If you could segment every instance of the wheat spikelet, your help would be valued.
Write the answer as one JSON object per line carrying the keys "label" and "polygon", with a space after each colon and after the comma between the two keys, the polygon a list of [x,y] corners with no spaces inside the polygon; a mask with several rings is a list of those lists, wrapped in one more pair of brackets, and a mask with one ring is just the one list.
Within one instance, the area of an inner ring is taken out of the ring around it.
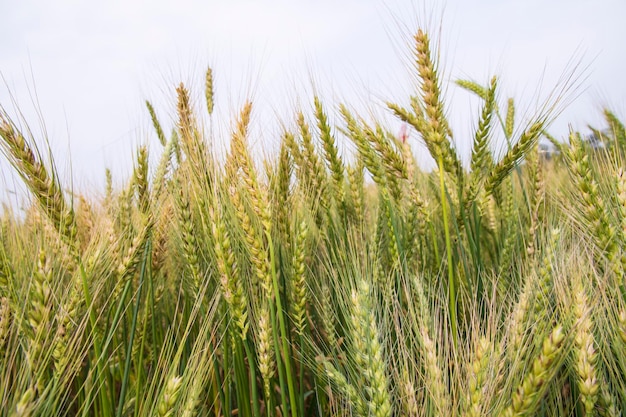
{"label": "wheat spikelet", "polygon": [[298,179],[300,183],[306,183],[304,172],[306,168],[302,151],[293,134],[290,132],[285,131],[283,134],[283,141],[285,144],[293,161],[297,167]]}
{"label": "wheat spikelet", "polygon": [[543,121],[538,121],[534,123],[522,134],[517,142],[504,156],[495,166],[488,177],[485,184],[485,190],[491,195],[494,191],[517,165],[519,162],[536,143],[542,132],[544,125]]}
{"label": "wheat spikelet", "polygon": [[280,239],[284,242],[290,242],[289,220],[289,216],[291,208],[290,193],[290,188],[292,173],[292,162],[288,148],[283,140],[280,151],[278,166],[273,189],[275,194],[272,199],[274,215],[274,225],[278,228]]}
{"label": "wheat spikelet", "polygon": [[[386,227],[388,247],[390,257],[393,267],[396,267],[400,261],[400,253],[397,238],[397,234],[392,211],[392,203],[385,190],[383,188],[382,193],[382,200],[384,215],[386,223]],[[385,289],[389,289],[389,287],[385,287]]]}
{"label": "wheat spikelet", "polygon": [[615,114],[608,109],[604,109],[604,114],[605,118],[609,125],[613,133],[615,140],[619,145],[622,149],[626,149],[626,129],[624,125]]}
{"label": "wheat spikelet", "polygon": [[579,278],[574,285],[574,294],[572,306],[574,320],[576,326],[574,342],[576,360],[575,367],[578,377],[578,386],[581,398],[585,411],[585,415],[591,416],[594,412],[598,398],[600,387],[599,379],[597,373],[597,352],[592,332],[591,309],[588,303],[585,288]]}
{"label": "wheat spikelet", "polygon": [[620,222],[620,229],[619,233],[622,241],[621,258],[621,263],[622,273],[626,273],[626,203],[626,173],[624,169],[620,168],[617,173],[617,186],[618,206],[618,210]]}
{"label": "wheat spikelet", "polygon": [[520,356],[526,335],[528,330],[528,322],[531,312],[532,302],[535,295],[536,287],[536,276],[532,274],[527,277],[521,293],[520,294],[518,300],[513,309],[509,323],[507,352],[510,360],[513,361],[516,356]]}
{"label": "wheat spikelet", "polygon": [[407,128],[407,124],[403,124],[400,131],[398,139],[400,140],[402,156],[406,169],[407,178],[411,184],[414,179],[417,169],[417,163],[410,144],[409,140],[409,134],[406,132]]}
{"label": "wheat spikelet", "polygon": [[528,234],[528,241],[526,250],[529,255],[533,254],[535,250],[537,229],[543,217],[541,211],[541,207],[544,200],[545,188],[542,165],[539,159],[539,148],[537,144],[533,151],[529,153],[528,163],[530,175],[530,181],[532,192],[530,199],[530,224]]}
{"label": "wheat spikelet", "polygon": [[332,294],[329,286],[324,282],[321,287],[321,295],[320,299],[321,309],[320,314],[324,331],[325,331],[326,340],[329,346],[333,349],[339,346],[337,336],[337,332],[335,322],[335,315],[334,308],[332,304]]}
{"label": "wheat spikelet", "polygon": [[358,416],[363,417],[370,416],[369,408],[358,393],[355,387],[347,381],[344,375],[340,372],[329,362],[325,360],[324,365],[326,374],[331,381],[337,385],[347,398],[352,408],[357,414]]}
{"label": "wheat spikelet", "polygon": [[408,227],[406,239],[409,248],[407,256],[409,261],[410,270],[417,270],[420,261],[418,252],[420,248],[427,231],[428,224],[430,221],[430,215],[428,211],[428,201],[423,198],[418,189],[417,183],[409,189],[407,196],[409,197],[407,215],[407,223]]}
{"label": "wheat spikelet", "polygon": [[420,415],[420,408],[417,397],[416,392],[417,391],[412,379],[411,375],[404,369],[401,379],[400,377],[401,383],[402,396],[401,400],[405,415],[411,417],[416,417]]}
{"label": "wheat spikelet", "polygon": [[[553,265],[554,261],[558,255],[558,245],[560,238],[560,229],[552,229],[547,244],[544,249],[544,253],[542,257],[541,262],[538,268],[538,276],[536,296],[534,303],[534,316],[537,320],[544,314],[553,310],[552,306],[554,297],[554,282],[553,273],[554,275]],[[536,328],[542,325],[537,325]]]}
{"label": "wheat spikelet", "polygon": [[61,379],[66,370],[71,363],[70,345],[70,341],[73,336],[79,316],[81,306],[83,302],[82,298],[82,294],[76,279],[74,279],[65,302],[59,307],[56,318],[57,322],[57,331],[54,340],[52,355],[54,363],[54,374],[56,379]]}
{"label": "wheat spikelet", "polygon": [[271,308],[267,302],[266,305],[261,309],[258,320],[258,334],[257,349],[259,360],[259,369],[263,382],[265,397],[267,399],[271,398],[271,379],[274,377],[275,369],[274,350],[272,334],[272,327],[269,308]]}
{"label": "wheat spikelet", "polygon": [[572,133],[570,136],[570,147],[567,155],[571,172],[583,204],[582,208],[584,219],[592,230],[594,239],[598,247],[602,253],[600,256],[605,256],[611,262],[615,262],[617,257],[618,247],[615,241],[615,232],[614,228],[607,218],[605,205],[598,191],[598,185],[596,181],[593,177],[589,162],[589,157],[584,150],[582,142],[578,134]]}
{"label": "wheat spikelet", "polygon": [[260,284],[265,297],[273,297],[273,284],[270,272],[270,265],[263,236],[254,226],[243,201],[241,190],[233,186],[230,189],[231,200],[235,209],[235,213],[239,221],[240,226],[243,232],[244,239],[246,243],[246,248],[250,254],[250,260],[254,269],[253,286]]}
{"label": "wheat spikelet", "polygon": [[467,400],[467,410],[465,415],[471,417],[479,417],[483,415],[484,403],[484,393],[488,369],[492,347],[489,339],[485,337],[481,337],[478,342],[476,347],[474,359],[471,363],[470,368],[469,394]]}
{"label": "wheat spikelet", "polygon": [[146,146],[140,146],[137,156],[137,164],[134,171],[134,180],[133,182],[135,186],[138,200],[138,205],[139,209],[142,213],[147,214],[150,206],[150,198],[148,186],[148,151]]}
{"label": "wheat spikelet", "polygon": [[425,383],[428,393],[430,397],[432,406],[437,410],[437,415],[445,415],[449,412],[451,403],[445,385],[444,378],[438,356],[435,343],[431,338],[427,327],[423,321],[419,328],[420,340],[424,349]]}
{"label": "wheat spikelet", "polygon": [[196,294],[200,292],[203,280],[200,268],[199,258],[197,252],[198,248],[194,225],[190,206],[189,199],[185,194],[183,189],[179,183],[178,187],[179,191],[176,200],[178,208],[178,226],[181,232],[182,238],[183,255],[191,277],[191,283]]}
{"label": "wheat spikelet", "polygon": [[241,339],[245,341],[247,337],[248,325],[248,304],[231,244],[230,237],[224,220],[222,216],[218,214],[216,209],[210,208],[210,215],[212,226],[211,232],[213,237],[215,254],[220,275],[219,279],[222,295],[229,307],[230,313],[234,322],[238,327]]}
{"label": "wheat spikelet", "polygon": [[162,395],[157,406],[157,415],[160,417],[170,417],[175,415],[174,408],[179,397],[182,380],[182,376],[172,376],[168,380]]}
{"label": "wheat spikelet", "polygon": [[425,130],[420,131],[433,157],[437,161],[442,158],[445,170],[459,178],[462,173],[462,166],[452,145],[447,139],[451,131],[444,114],[443,103],[440,90],[436,67],[431,55],[429,36],[420,29],[415,37],[416,47],[416,58],[417,68],[421,83],[421,97],[424,103],[423,108],[425,119],[423,123]]}
{"label": "wheat spikelet", "polygon": [[353,167],[348,167],[348,173],[351,199],[355,217],[357,224],[361,224],[364,218],[364,210],[363,169],[362,164],[358,164]]}
{"label": "wheat spikelet", "polygon": [[513,98],[509,98],[507,102],[507,110],[505,122],[505,130],[504,128],[505,137],[509,140],[512,138],[514,130],[515,122],[515,107]]}
{"label": "wheat spikelet", "polygon": [[[180,139],[180,143],[182,151],[187,159],[190,172],[190,178],[194,178],[202,184],[206,184],[210,187],[212,183],[209,173],[213,171],[210,165],[211,159],[205,143],[202,138],[198,129],[191,105],[189,93],[185,86],[181,83],[176,90],[178,99],[177,106],[177,112],[178,116],[177,125],[177,132]],[[179,138],[172,138],[177,145]]]}
{"label": "wheat spikelet", "polygon": [[206,72],[205,79],[205,96],[208,114],[212,116],[214,109],[214,81],[212,68],[209,67]]}
{"label": "wheat spikelet", "polygon": [[167,141],[164,133],[153,106],[147,99],[145,103],[151,118],[151,120],[157,134],[157,137],[162,146],[166,146]]}
{"label": "wheat spikelet", "polygon": [[626,344],[626,310],[621,310],[618,315],[618,326],[617,330],[619,337],[624,344]]}
{"label": "wheat spikelet", "polygon": [[90,204],[84,196],[80,195],[78,199],[79,200],[76,212],[77,234],[77,239],[80,245],[80,251],[82,254],[90,242],[94,229],[94,217],[95,217],[93,209]]}
{"label": "wheat spikelet", "polygon": [[458,79],[454,82],[459,86],[475,94],[484,100],[487,100],[488,94],[488,88],[486,88],[474,81]]}
{"label": "wheat spikelet", "polygon": [[171,163],[172,157],[176,143],[173,137],[165,146],[163,153],[156,168],[154,175],[152,194],[153,199],[157,200],[161,197],[161,193],[166,183],[166,179]]}
{"label": "wheat spikelet", "polygon": [[36,391],[32,386],[23,393],[15,407],[13,412],[11,413],[11,417],[29,417],[33,414],[34,404],[36,397]]}
{"label": "wheat spikelet", "polygon": [[379,333],[374,314],[369,285],[362,279],[351,295],[351,302],[352,312],[351,316],[352,344],[354,349],[355,361],[359,372],[365,379],[365,391],[367,395],[369,414],[376,417],[391,416],[392,412],[388,389],[389,385],[384,363],[382,348],[379,341]]}
{"label": "wheat spikelet", "polygon": [[[253,210],[260,220],[265,235],[271,233],[271,212],[266,188],[259,183],[255,168],[247,146],[247,134],[252,106],[251,102],[247,102],[241,110],[239,119],[235,130],[232,135],[231,148],[231,152],[229,158],[227,171],[230,175],[239,173],[244,182],[246,191],[251,200],[251,205]],[[244,210],[242,201],[235,202],[238,216]],[[262,237],[257,235],[257,245],[262,247]],[[242,197],[238,194],[235,198]]]}
{"label": "wheat spikelet", "polygon": [[28,322],[30,326],[30,337],[27,355],[27,360],[32,374],[36,379],[36,386],[39,392],[43,391],[45,383],[43,368],[45,364],[45,360],[47,339],[46,335],[53,322],[54,318],[52,314],[52,286],[53,273],[50,259],[46,258],[45,252],[41,251],[38,259],[38,263],[33,275],[30,303],[31,307],[28,312]]}
{"label": "wheat spikelet", "polygon": [[375,182],[383,189],[386,185],[386,176],[380,160],[374,151],[366,136],[364,129],[359,125],[346,106],[342,104],[340,107],[340,111],[346,124],[347,129],[347,133],[354,142],[356,144],[359,156],[359,159],[370,172]]}
{"label": "wheat spikelet", "polygon": [[25,182],[28,188],[37,200],[40,206],[64,240],[70,247],[75,248],[76,225],[73,210],[68,205],[63,194],[62,189],[55,175],[48,172],[39,155],[35,153],[33,149],[4,112],[0,112],[0,134],[5,154],[11,163],[16,169]]}
{"label": "wheat spikelet", "polygon": [[597,408],[598,414],[602,417],[617,417],[622,415],[620,411],[618,411],[615,401],[612,395],[607,388],[606,384],[603,384],[600,388],[600,394],[598,398],[598,403]]}
{"label": "wheat spikelet", "polygon": [[386,169],[389,178],[396,178],[405,179],[408,177],[406,164],[403,158],[392,145],[391,135],[388,132],[384,131],[381,125],[377,124],[375,130],[365,126],[364,133],[369,140],[373,147],[378,153],[383,164]]}
{"label": "wheat spikelet", "polygon": [[565,336],[562,326],[557,326],[544,341],[542,349],[538,356],[534,361],[532,367],[528,372],[523,381],[516,389],[512,397],[512,403],[502,414],[502,416],[511,417],[525,416],[530,415],[536,410],[546,388],[552,379],[556,371],[556,366],[560,361],[562,355]]}
{"label": "wheat spikelet", "polygon": [[112,203],[113,192],[112,177],[111,169],[107,168],[105,170],[105,191],[104,206],[108,208],[109,208]]}
{"label": "wheat spikelet", "polygon": [[333,182],[333,190],[332,194],[336,199],[338,203],[342,204],[344,197],[344,168],[343,163],[338,154],[337,146],[321,102],[317,96],[314,97],[315,114],[322,143],[325,154],[325,158],[329,166]]}
{"label": "wheat spikelet", "polygon": [[121,237],[123,244],[126,244],[126,240],[130,238],[135,232],[135,228],[133,224],[132,185],[133,187],[132,181],[125,190],[120,193],[118,201],[118,208],[117,219],[118,233]]}
{"label": "wheat spikelet", "polygon": [[4,297],[0,297],[0,351],[3,351],[5,347],[5,343],[7,342],[11,325],[11,310],[8,298]]}
{"label": "wheat spikelet", "polygon": [[117,274],[117,281],[113,291],[113,299],[117,299],[119,296],[127,280],[131,279],[137,271],[145,246],[150,238],[154,224],[153,216],[149,216],[144,222],[143,226],[139,232],[134,238],[121,261],[118,265],[116,270]]}
{"label": "wheat spikelet", "polygon": [[315,196],[315,200],[319,200],[319,207],[316,211],[317,217],[320,217],[320,209],[329,209],[331,196],[328,187],[327,173],[315,149],[312,139],[310,128],[304,117],[303,112],[297,112],[296,121],[299,128],[300,135],[302,142],[302,160],[305,167],[303,178],[303,184],[305,188]]}
{"label": "wheat spikelet", "polygon": [[473,202],[479,190],[480,184],[486,172],[488,172],[493,163],[489,148],[491,124],[492,115],[495,107],[495,96],[497,84],[497,78],[493,77],[489,88],[485,93],[485,102],[482,109],[479,124],[474,137],[471,159],[469,184],[468,187],[466,199],[467,204]]}

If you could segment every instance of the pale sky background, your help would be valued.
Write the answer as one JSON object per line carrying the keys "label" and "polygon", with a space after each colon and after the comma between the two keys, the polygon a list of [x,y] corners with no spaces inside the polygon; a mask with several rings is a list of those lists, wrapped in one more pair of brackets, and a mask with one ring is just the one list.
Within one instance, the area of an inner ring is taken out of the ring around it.
{"label": "pale sky background", "polygon": [[[309,108],[314,85],[332,113],[338,102],[345,102],[364,112],[371,108],[384,115],[380,103],[386,99],[405,103],[415,87],[411,64],[411,36],[420,24],[441,40],[442,79],[446,90],[447,109],[460,149],[467,154],[480,103],[469,94],[451,84],[455,78],[470,78],[485,84],[491,75],[501,76],[499,101],[503,106],[509,96],[518,102],[519,123],[547,96],[573,60],[580,63],[578,80],[581,87],[568,98],[578,97],[553,124],[551,131],[560,138],[567,134],[568,124],[583,130],[587,123],[602,125],[601,108],[608,105],[623,119],[626,115],[626,58],[622,44],[626,38],[626,0],[454,0],[442,1],[366,0],[232,0],[113,0],[98,2],[74,0],[0,0],[0,75],[0,103],[12,114],[16,114],[15,100],[38,140],[44,140],[43,125],[64,182],[83,190],[95,187],[102,191],[105,166],[111,168],[119,182],[130,176],[136,145],[148,142],[153,162],[161,151],[143,101],[152,101],[167,132],[173,126],[175,86],[182,80],[193,90],[197,109],[204,117],[203,76],[208,64],[215,70],[218,112],[214,120],[216,131],[225,138],[230,117],[248,96],[255,101],[253,145],[258,152],[269,152],[277,146],[280,119],[289,122],[297,105]],[[6,163],[1,163],[3,196],[17,188],[6,172]],[[345,154],[349,153],[350,144],[343,144]]]}

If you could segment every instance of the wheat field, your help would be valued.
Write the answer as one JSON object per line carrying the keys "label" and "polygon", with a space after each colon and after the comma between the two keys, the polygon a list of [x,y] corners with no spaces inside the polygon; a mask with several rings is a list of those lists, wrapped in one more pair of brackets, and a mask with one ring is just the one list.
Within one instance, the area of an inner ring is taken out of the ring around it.
{"label": "wheat field", "polygon": [[[0,111],[0,135],[3,154],[28,188],[32,204],[21,214],[6,206],[0,222],[0,416],[446,416],[619,416],[626,407],[626,128],[613,112],[604,109],[606,125],[593,130],[594,143],[585,132],[573,132],[562,141],[549,134],[557,102],[540,109],[528,120],[519,120],[513,99],[502,100],[497,77],[482,83],[459,79],[457,86],[480,98],[469,164],[462,162],[447,116],[435,51],[427,33],[419,30],[414,37],[415,72],[419,81],[412,95],[388,102],[384,110],[405,126],[399,136],[388,123],[357,114],[349,103],[327,104],[319,96],[308,99],[309,107],[295,110],[280,139],[280,152],[260,163],[248,142],[255,102],[245,102],[232,124],[226,158],[217,158],[212,145],[216,139],[206,127],[214,113],[213,69],[207,69],[203,104],[194,106],[191,92],[181,83],[176,89],[176,128],[168,135],[160,123],[157,110],[147,101],[147,110],[162,148],[138,147],[132,177],[122,189],[114,189],[110,170],[102,199],[67,193],[39,139],[20,129],[7,111]],[[436,165],[428,171],[418,166],[410,141],[422,141]],[[507,139],[504,152],[495,152],[495,137]],[[539,141],[551,141],[555,152],[543,153]],[[340,151],[340,141],[355,151],[350,159]]]}

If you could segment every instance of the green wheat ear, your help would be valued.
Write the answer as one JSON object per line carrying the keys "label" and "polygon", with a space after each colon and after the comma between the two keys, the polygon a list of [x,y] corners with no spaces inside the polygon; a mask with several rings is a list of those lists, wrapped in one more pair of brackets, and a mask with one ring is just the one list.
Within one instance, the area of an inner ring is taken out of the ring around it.
{"label": "green wheat ear", "polygon": [[476,82],[469,80],[465,80],[459,79],[454,82],[459,86],[475,94],[484,100],[487,100],[488,96],[488,91],[489,89],[482,86]]}

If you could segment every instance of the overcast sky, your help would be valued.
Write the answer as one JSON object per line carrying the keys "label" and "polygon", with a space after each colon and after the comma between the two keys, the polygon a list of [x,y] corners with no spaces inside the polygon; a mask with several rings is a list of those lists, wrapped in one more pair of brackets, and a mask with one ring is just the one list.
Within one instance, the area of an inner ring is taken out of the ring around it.
{"label": "overcast sky", "polygon": [[[105,167],[110,167],[119,179],[130,176],[133,150],[139,143],[148,143],[155,156],[160,150],[144,107],[145,98],[155,102],[162,123],[171,128],[174,108],[173,89],[182,80],[193,89],[201,112],[202,78],[208,64],[215,70],[218,103],[217,128],[228,129],[228,119],[249,95],[255,102],[255,146],[271,148],[277,142],[278,118],[289,120],[296,105],[309,106],[313,85],[330,106],[340,102],[353,103],[356,108],[366,109],[388,99],[404,102],[413,90],[410,35],[422,24],[441,40],[442,66],[449,115],[458,141],[468,141],[478,113],[478,102],[450,83],[457,78],[471,78],[486,84],[491,74],[501,76],[500,103],[513,96],[522,108],[530,109],[547,96],[573,59],[580,64],[578,97],[552,126],[554,135],[566,135],[568,123],[581,130],[588,123],[601,124],[600,109],[607,105],[622,117],[626,116],[626,59],[622,43],[626,37],[626,0],[450,0],[446,2],[357,0],[258,0],[254,1],[194,0],[113,0],[98,2],[74,0],[0,0],[0,73],[4,81],[0,86],[0,103],[14,115],[13,96],[37,137],[43,138],[38,108],[64,181],[72,179],[79,189],[102,185]],[[11,189],[13,183],[5,180],[4,189]]]}

